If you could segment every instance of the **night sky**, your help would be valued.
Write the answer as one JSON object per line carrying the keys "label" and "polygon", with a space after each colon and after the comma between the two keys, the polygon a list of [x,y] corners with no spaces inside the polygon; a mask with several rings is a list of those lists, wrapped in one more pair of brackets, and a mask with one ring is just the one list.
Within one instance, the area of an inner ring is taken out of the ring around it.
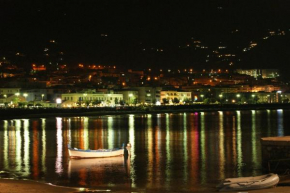
{"label": "night sky", "polygon": [[[90,63],[110,65],[120,65],[128,67],[174,67],[178,66],[198,68],[215,67],[226,67],[226,63],[215,61],[205,63],[204,57],[208,54],[203,51],[197,51],[192,48],[193,40],[199,40],[211,49],[221,45],[227,45],[227,51],[239,55],[240,61],[235,63],[237,67],[258,67],[275,68],[279,67],[286,68],[290,61],[289,55],[290,49],[290,1],[284,0],[254,0],[250,1],[234,0],[224,0],[160,1],[126,1],[118,0],[114,1],[86,0],[0,0],[0,56],[13,57],[17,52],[24,53],[26,62],[40,62],[39,56],[43,54],[43,50],[51,39],[56,40],[60,49],[64,52],[65,62],[69,64],[84,63]],[[286,36],[273,38],[269,41],[260,43],[259,41],[271,30],[279,30],[286,30]],[[258,46],[247,53],[241,52],[242,48],[247,46],[253,40],[258,42]]]}

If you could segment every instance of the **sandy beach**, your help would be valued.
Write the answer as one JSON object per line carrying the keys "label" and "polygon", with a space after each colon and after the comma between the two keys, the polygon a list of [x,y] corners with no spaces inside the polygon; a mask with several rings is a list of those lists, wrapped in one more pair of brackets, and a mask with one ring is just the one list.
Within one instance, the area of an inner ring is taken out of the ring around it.
{"label": "sandy beach", "polygon": [[[97,191],[82,189],[56,186],[48,184],[33,181],[27,180],[18,180],[4,179],[0,179],[0,193],[61,193],[66,193],[87,192],[111,192],[107,190],[102,191],[101,189]],[[227,192],[230,193],[285,193],[289,193],[290,191],[290,185],[287,183],[283,183],[274,188],[257,190],[246,191],[232,192]],[[114,191],[112,192],[125,193],[133,192],[131,191],[126,191],[120,190],[118,191]],[[144,190],[139,193],[147,192],[149,193],[152,191],[145,191]],[[135,193],[140,192],[139,191],[134,190],[136,191],[132,191]],[[218,191],[214,191],[212,192],[208,192],[211,193],[216,192]]]}
{"label": "sandy beach", "polygon": [[56,192],[66,193],[79,192],[78,189],[63,187],[55,186],[43,183],[27,180],[18,180],[4,179],[0,179],[0,193],[58,193]]}

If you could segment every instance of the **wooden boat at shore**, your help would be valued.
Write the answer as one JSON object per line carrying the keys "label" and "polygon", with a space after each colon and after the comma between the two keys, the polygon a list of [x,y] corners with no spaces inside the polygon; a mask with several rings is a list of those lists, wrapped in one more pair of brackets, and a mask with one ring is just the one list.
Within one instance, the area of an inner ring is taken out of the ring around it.
{"label": "wooden boat at shore", "polygon": [[251,177],[228,178],[227,178],[217,186],[218,190],[221,191],[235,191],[248,190],[263,189],[275,187],[278,184],[279,180],[279,176],[276,174],[271,173],[269,174]]}
{"label": "wooden boat at shore", "polygon": [[73,148],[69,148],[69,156],[72,158],[103,158],[112,157],[121,156],[124,154],[124,150],[123,148],[105,149],[92,150],[88,150]]}
{"label": "wooden boat at shore", "polygon": [[129,150],[128,149],[130,145],[131,144],[127,144],[127,147],[124,149],[125,148],[123,147],[121,148],[105,149],[92,150],[88,149],[87,150],[83,149],[71,148],[69,145],[68,149],[70,158],[105,158],[112,157],[123,156],[124,154],[124,150],[125,150]]}

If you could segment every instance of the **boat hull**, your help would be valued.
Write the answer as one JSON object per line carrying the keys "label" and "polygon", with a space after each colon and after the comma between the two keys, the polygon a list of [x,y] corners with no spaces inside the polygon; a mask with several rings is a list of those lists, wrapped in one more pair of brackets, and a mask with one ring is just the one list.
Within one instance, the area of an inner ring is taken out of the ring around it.
{"label": "boat hull", "polygon": [[108,168],[112,168],[115,170],[124,170],[124,158],[120,156],[116,156],[118,157],[99,158],[83,159],[69,159],[69,164],[68,171],[70,176],[73,173],[78,173],[83,171],[92,172],[97,172],[102,173],[104,170],[105,167],[107,171]]}
{"label": "boat hull", "polygon": [[95,150],[85,150],[69,148],[69,156],[72,158],[100,158],[113,157],[122,156],[124,153],[124,149],[113,149]]}
{"label": "boat hull", "polygon": [[276,174],[271,174],[273,173],[269,174],[253,177],[248,177],[232,178],[228,178],[223,181],[218,187],[219,191],[233,191],[248,190],[263,189],[275,187],[278,184],[279,180],[279,176]]}

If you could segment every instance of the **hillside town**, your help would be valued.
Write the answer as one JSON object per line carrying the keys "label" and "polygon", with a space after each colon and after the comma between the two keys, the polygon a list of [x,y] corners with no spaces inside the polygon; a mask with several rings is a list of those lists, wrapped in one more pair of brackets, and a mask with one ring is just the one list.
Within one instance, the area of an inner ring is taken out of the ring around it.
{"label": "hillside town", "polygon": [[53,66],[32,64],[30,68],[23,69],[2,58],[0,65],[0,79],[1,83],[0,92],[0,106],[13,108],[20,107],[26,108],[45,107],[61,107],[65,108],[88,107],[105,107],[128,106],[151,105],[173,105],[196,104],[252,104],[275,103],[288,103],[290,95],[288,84],[280,80],[279,69],[205,69],[201,70],[187,69],[152,69],[136,70],[119,68],[116,66],[92,65],[79,64],[73,67],[69,67],[66,65],[57,65]]}

